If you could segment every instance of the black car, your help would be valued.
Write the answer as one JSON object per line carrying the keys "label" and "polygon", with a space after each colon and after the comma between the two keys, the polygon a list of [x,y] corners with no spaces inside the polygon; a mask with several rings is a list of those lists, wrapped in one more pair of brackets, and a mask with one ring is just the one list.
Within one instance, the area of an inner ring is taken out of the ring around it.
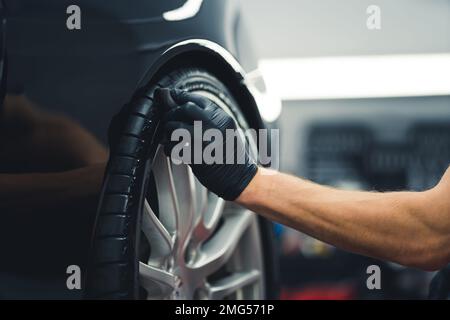
{"label": "black car", "polygon": [[[84,253],[72,263],[81,267],[85,280],[81,291],[67,290],[65,268],[61,277],[39,271],[28,273],[25,278],[20,274],[2,276],[3,284],[8,283],[8,294],[15,291],[24,297],[104,298],[197,299],[256,299],[276,297],[276,256],[271,223],[242,208],[217,197],[201,186],[187,166],[173,166],[159,148],[153,96],[156,87],[180,88],[204,95],[234,116],[242,128],[264,128],[263,109],[264,86],[261,79],[245,75],[258,67],[242,22],[238,0],[168,0],[162,1],[140,0],[4,0],[7,25],[8,87],[22,87],[30,98],[48,109],[66,113],[80,122],[105,142],[112,117],[116,115],[110,129],[110,155],[93,233],[93,245],[78,248]],[[30,243],[30,251],[40,251]],[[59,228],[55,221],[51,228]]]}

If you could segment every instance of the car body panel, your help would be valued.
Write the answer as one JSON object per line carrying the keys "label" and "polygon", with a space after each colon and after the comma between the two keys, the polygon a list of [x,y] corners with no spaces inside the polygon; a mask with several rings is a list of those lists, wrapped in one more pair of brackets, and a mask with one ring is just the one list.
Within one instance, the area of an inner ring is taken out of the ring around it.
{"label": "car body panel", "polygon": [[159,1],[134,0],[132,6],[125,0],[104,1],[100,0],[83,0],[75,2],[80,7],[81,30],[69,30],[66,26],[66,19],[70,16],[65,9],[74,2],[65,0],[46,0],[37,2],[32,0],[6,0],[8,27],[8,36],[7,43],[9,62],[8,88],[23,87],[26,94],[44,108],[58,112],[63,112],[79,121],[99,137],[105,140],[110,119],[130,98],[140,81],[149,70],[171,46],[189,39],[204,39],[218,44],[238,60],[242,57],[246,64],[242,69],[248,72],[254,69],[257,65],[251,50],[238,52],[242,25],[240,18],[238,0],[203,0],[196,16],[179,21],[167,21],[163,16],[164,12],[176,10],[184,5],[187,1]]}

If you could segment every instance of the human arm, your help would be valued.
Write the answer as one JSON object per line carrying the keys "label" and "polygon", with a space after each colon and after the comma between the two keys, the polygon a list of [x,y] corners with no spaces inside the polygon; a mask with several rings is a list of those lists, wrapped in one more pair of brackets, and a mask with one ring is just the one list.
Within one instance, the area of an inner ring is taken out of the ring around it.
{"label": "human arm", "polygon": [[255,177],[236,200],[236,202],[268,218],[289,226],[323,241],[349,251],[427,270],[436,270],[447,264],[450,260],[450,168],[436,187],[423,192],[388,192],[384,193],[340,190],[320,185],[288,175],[260,168]]}

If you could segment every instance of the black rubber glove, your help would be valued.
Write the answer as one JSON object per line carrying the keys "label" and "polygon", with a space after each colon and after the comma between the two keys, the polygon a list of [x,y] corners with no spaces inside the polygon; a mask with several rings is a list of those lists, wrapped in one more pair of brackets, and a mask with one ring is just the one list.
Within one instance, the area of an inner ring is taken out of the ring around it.
{"label": "black rubber glove", "polygon": [[[227,129],[236,130],[237,126],[233,118],[210,100],[201,96],[180,90],[171,90],[170,95],[177,106],[171,109],[167,105],[162,107],[167,110],[164,121],[165,138],[163,142],[166,155],[173,158],[172,150],[180,141],[171,141],[172,133],[177,129],[185,129],[191,134],[189,163],[196,177],[205,187],[226,200],[235,200],[248,185],[257,172],[257,166],[254,160],[249,156],[248,147],[243,136],[234,139],[232,150],[230,144],[232,139],[226,139]],[[203,141],[202,137],[194,134],[194,121],[201,121],[202,129],[202,134],[209,129],[218,129],[223,137],[215,146],[221,146],[223,156],[218,157],[214,162],[206,161],[203,157],[203,150],[214,141]],[[195,159],[194,152],[200,149],[202,154]],[[234,154],[227,153],[227,145]],[[178,160],[186,159],[181,151],[181,156]],[[159,96],[161,92],[155,92],[155,96]]]}

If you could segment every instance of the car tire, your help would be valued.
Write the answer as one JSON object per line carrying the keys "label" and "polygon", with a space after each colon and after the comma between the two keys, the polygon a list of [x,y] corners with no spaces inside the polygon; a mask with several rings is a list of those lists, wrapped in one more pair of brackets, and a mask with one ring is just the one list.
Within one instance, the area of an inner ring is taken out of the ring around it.
{"label": "car tire", "polygon": [[[207,200],[200,202],[209,204],[211,196],[214,205],[222,201],[223,210],[226,214],[222,213],[221,221],[215,221],[215,230],[211,230],[209,238],[196,244],[196,250],[201,250],[207,244],[208,248],[214,248],[213,237],[220,234],[227,225],[228,216],[247,217],[248,230],[244,231],[234,249],[240,253],[229,253],[227,259],[235,259],[236,267],[230,267],[227,262],[211,275],[199,280],[195,284],[189,283],[198,277],[195,273],[189,273],[196,268],[187,266],[197,257],[185,257],[185,261],[178,263],[180,253],[169,259],[168,250],[164,252],[163,260],[151,258],[155,253],[173,245],[171,241],[182,233],[174,227],[172,233],[167,231],[171,222],[160,207],[167,203],[167,192],[162,193],[162,187],[158,188],[158,174],[155,170],[163,161],[163,167],[173,171],[172,165],[164,160],[159,160],[161,151],[158,147],[160,136],[157,118],[160,116],[153,103],[153,93],[156,87],[178,88],[201,94],[214,100],[235,118],[236,122],[243,128],[249,127],[240,107],[229,91],[217,77],[205,70],[198,68],[181,68],[170,72],[158,81],[145,87],[137,92],[130,103],[116,116],[111,125],[110,136],[111,153],[105,176],[92,239],[92,247],[86,286],[87,297],[92,299],[127,299],[156,298],[171,299],[238,298],[251,299],[274,298],[278,297],[277,276],[277,254],[274,242],[272,223],[231,203],[216,198],[207,191],[206,196]],[[221,290],[221,294],[231,293],[223,296],[210,294],[220,289],[212,290],[209,282],[222,284],[222,289],[228,285],[224,279],[237,279],[246,272],[246,265],[253,264],[248,258],[255,260],[261,259],[261,263],[251,266],[255,282],[234,292]],[[143,275],[142,266],[149,267],[144,263],[149,263],[150,275],[154,271],[156,279],[153,289],[152,275],[148,281]],[[183,172],[192,185],[193,179],[188,166]],[[183,186],[182,182],[177,181],[172,191]],[[147,219],[148,210],[152,215],[150,228]],[[173,278],[170,274],[180,269],[184,269]],[[195,179],[195,189],[202,190]],[[159,236],[159,227],[166,236]],[[177,217],[180,220],[185,219],[185,215]],[[145,224],[150,235],[145,234]],[[203,288],[194,288],[201,283]],[[149,288],[144,288],[143,280]],[[184,248],[187,252],[190,243]],[[208,288],[209,295],[204,292]],[[189,231],[192,238],[194,233]],[[154,264],[150,265],[149,258]]]}

